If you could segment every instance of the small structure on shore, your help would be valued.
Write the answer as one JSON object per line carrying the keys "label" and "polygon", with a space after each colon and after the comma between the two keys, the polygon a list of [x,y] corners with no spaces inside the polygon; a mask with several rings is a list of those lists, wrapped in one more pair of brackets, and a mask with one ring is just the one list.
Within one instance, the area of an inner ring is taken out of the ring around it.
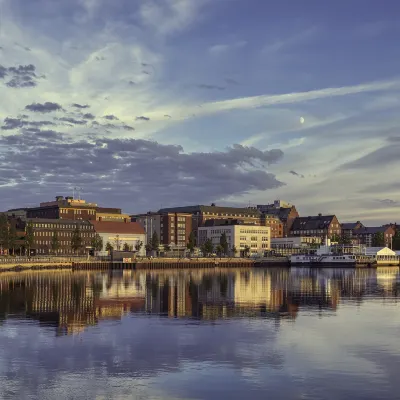
{"label": "small structure on shore", "polygon": [[375,261],[379,265],[398,265],[399,263],[399,257],[396,253],[396,252],[387,247],[367,247],[365,250],[365,255],[369,257]]}

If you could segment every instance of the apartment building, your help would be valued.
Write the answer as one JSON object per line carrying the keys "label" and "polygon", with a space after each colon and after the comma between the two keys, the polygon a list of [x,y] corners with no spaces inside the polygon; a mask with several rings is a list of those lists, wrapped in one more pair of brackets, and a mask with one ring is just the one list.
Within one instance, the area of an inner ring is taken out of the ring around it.
{"label": "apartment building", "polygon": [[[259,255],[263,255],[265,251],[270,250],[271,235],[271,231],[270,227],[251,224],[247,224],[243,221],[237,220],[232,221],[226,220],[208,220],[204,226],[198,228],[198,246],[200,247],[209,239],[211,240],[215,249],[220,243],[221,234],[225,233],[226,235],[230,255],[237,255],[244,256],[245,248],[248,247],[252,256]],[[238,254],[233,254],[232,249],[236,248]]]}
{"label": "apartment building", "polygon": [[326,237],[331,238],[336,235],[339,236],[341,235],[341,226],[336,216],[334,215],[323,216],[322,214],[317,215],[318,216],[299,217],[295,219],[292,225],[290,233],[291,236],[313,236]]}

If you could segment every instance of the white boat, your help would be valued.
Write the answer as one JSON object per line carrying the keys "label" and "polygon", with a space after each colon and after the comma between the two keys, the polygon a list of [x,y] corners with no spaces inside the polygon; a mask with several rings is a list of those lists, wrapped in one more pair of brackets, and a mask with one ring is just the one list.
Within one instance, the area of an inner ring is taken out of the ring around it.
{"label": "white boat", "polygon": [[290,263],[294,266],[299,265],[324,267],[328,266],[349,267],[355,267],[356,263],[356,256],[353,254],[342,254],[332,253],[330,246],[325,245],[317,249],[315,253],[309,254],[295,254],[290,257]]}

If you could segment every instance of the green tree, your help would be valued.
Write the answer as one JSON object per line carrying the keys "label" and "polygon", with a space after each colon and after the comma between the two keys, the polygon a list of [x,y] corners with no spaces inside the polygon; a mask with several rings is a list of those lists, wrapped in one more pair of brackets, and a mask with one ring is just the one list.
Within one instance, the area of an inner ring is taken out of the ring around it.
{"label": "green tree", "polygon": [[377,232],[373,235],[372,242],[372,246],[375,247],[383,247],[385,246],[384,233],[382,232]]}
{"label": "green tree", "polygon": [[166,252],[170,252],[171,250],[171,246],[170,246],[166,244],[165,246],[164,244],[164,251]]}
{"label": "green tree", "polygon": [[196,244],[196,238],[194,232],[192,231],[189,236],[188,242],[187,245],[187,249],[189,250],[190,254],[193,254]]}
{"label": "green tree", "polygon": [[246,257],[248,257],[250,254],[250,248],[247,244],[244,248],[243,252],[243,256]]}
{"label": "green tree", "polygon": [[214,248],[213,244],[211,240],[212,239],[207,239],[203,245],[202,248],[203,255],[208,256],[213,252]]}
{"label": "green tree", "polygon": [[331,238],[331,242],[340,243],[341,241],[341,237],[339,235],[335,234],[333,234],[332,236],[331,234],[330,240]]}
{"label": "green tree", "polygon": [[123,251],[127,251],[128,252],[133,250],[133,246],[128,244],[128,243],[125,242],[123,246]]}
{"label": "green tree", "polygon": [[218,244],[216,247],[216,251],[217,255],[221,257],[221,256],[224,252],[224,250],[221,244]]}
{"label": "green tree", "polygon": [[345,245],[350,245],[352,243],[351,238],[347,235],[342,235],[340,239],[339,243]]}
{"label": "green tree", "polygon": [[7,216],[4,214],[0,214],[0,246],[2,250],[6,250],[8,251],[10,247],[9,244],[9,225]]}
{"label": "green tree", "polygon": [[143,242],[141,241],[137,241],[135,245],[135,249],[138,254],[143,246]]}
{"label": "green tree", "polygon": [[55,255],[57,252],[60,246],[60,243],[58,237],[58,232],[54,230],[51,243],[51,248]]}
{"label": "green tree", "polygon": [[114,246],[118,252],[119,251],[121,250],[121,241],[119,235],[117,234],[115,239],[114,242]]}
{"label": "green tree", "polygon": [[17,227],[13,224],[10,225],[9,230],[8,238],[9,244],[9,248],[12,249],[12,254],[15,255],[15,250],[16,242],[18,239],[16,228]]}
{"label": "green tree", "polygon": [[28,221],[28,222],[25,227],[25,240],[24,238],[25,244],[25,248],[28,249],[28,255],[30,255],[32,246],[33,246],[34,242],[34,232],[33,225],[32,221]]}
{"label": "green tree", "polygon": [[152,250],[152,246],[151,243],[149,243],[145,245],[146,253],[148,255],[150,254]]}
{"label": "green tree", "polygon": [[82,248],[83,242],[79,226],[76,226],[76,227],[72,234],[71,241],[71,247],[74,252],[80,252],[78,251]]}
{"label": "green tree", "polygon": [[158,235],[156,231],[154,231],[152,237],[151,242],[152,250],[156,252],[156,254],[158,254],[159,248],[160,242],[159,244],[159,239]]}
{"label": "green tree", "polygon": [[231,250],[233,257],[236,257],[237,251],[237,249],[234,245]]}
{"label": "green tree", "polygon": [[220,241],[220,245],[222,249],[222,252],[225,256],[228,252],[228,243],[226,234],[225,232],[221,234]]}
{"label": "green tree", "polygon": [[95,251],[101,251],[103,248],[103,241],[102,237],[98,234],[97,234],[92,238],[91,243],[91,248],[92,246]]}
{"label": "green tree", "polygon": [[105,248],[105,250],[109,252],[109,253],[113,251],[114,248],[110,242],[107,242]]}
{"label": "green tree", "polygon": [[400,230],[398,230],[395,234],[393,238],[392,245],[392,249],[395,250],[400,250]]}

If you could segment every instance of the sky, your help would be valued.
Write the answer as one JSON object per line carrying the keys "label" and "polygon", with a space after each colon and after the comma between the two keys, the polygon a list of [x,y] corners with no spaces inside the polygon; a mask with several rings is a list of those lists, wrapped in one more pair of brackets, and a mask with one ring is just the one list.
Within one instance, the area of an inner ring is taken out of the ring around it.
{"label": "sky", "polygon": [[369,225],[396,221],[400,208],[400,186],[395,173],[400,170],[400,113],[400,46],[400,3],[395,0],[378,1],[362,0],[326,2],[311,0],[305,2],[248,0],[0,0],[0,209],[32,206],[60,195],[72,195],[74,187],[80,188],[82,197],[103,206],[121,207],[127,213],[137,213],[166,207],[211,203],[240,206],[267,204],[278,198],[296,204],[300,215],[336,214],[341,222],[360,220]]}

